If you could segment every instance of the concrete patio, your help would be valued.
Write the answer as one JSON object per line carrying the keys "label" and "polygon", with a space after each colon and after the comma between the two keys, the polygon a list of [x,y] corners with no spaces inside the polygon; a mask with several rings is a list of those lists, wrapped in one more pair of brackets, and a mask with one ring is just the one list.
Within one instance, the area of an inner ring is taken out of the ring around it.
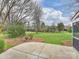
{"label": "concrete patio", "polygon": [[25,43],[18,46],[12,48],[1,54],[0,55],[0,59],[79,59],[79,53],[74,49],[76,48],[71,47],[56,45],[55,45],[43,43],[29,42],[30,43]]}

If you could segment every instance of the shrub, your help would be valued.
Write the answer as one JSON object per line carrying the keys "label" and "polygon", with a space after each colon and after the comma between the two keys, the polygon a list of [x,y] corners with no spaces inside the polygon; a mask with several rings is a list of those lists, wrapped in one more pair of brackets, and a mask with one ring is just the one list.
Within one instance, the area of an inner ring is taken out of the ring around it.
{"label": "shrub", "polygon": [[7,28],[7,32],[9,37],[11,38],[15,38],[20,36],[24,36],[25,34],[26,29],[25,28],[24,24],[18,23],[19,24],[14,23],[12,24],[10,24]]}
{"label": "shrub", "polygon": [[64,29],[64,24],[62,23],[58,23],[57,27],[59,32],[63,31]]}
{"label": "shrub", "polygon": [[34,35],[34,33],[28,33],[25,38],[27,41],[27,39],[32,40]]}
{"label": "shrub", "polygon": [[3,25],[2,27],[0,23],[0,33],[3,32]]}
{"label": "shrub", "polygon": [[72,28],[71,27],[66,30],[71,33],[72,32]]}
{"label": "shrub", "polygon": [[3,39],[0,39],[0,52],[1,54],[4,50],[5,43]]}

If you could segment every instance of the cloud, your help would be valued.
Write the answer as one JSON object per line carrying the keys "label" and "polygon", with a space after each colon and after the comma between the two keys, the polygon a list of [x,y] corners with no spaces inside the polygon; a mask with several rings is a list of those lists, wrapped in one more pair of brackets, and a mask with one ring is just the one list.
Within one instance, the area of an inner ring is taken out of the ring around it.
{"label": "cloud", "polygon": [[46,24],[47,25],[52,25],[53,22],[56,24],[60,22],[62,22],[66,25],[70,23],[71,21],[70,22],[70,17],[66,16],[63,15],[63,12],[59,11],[61,10],[56,10],[53,8],[45,8],[41,9],[43,10],[42,22],[43,20]]}

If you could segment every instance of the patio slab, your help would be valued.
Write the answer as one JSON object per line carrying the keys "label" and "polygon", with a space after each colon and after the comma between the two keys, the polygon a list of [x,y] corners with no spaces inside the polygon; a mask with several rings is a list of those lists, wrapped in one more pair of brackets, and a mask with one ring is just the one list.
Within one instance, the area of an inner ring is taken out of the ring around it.
{"label": "patio slab", "polygon": [[0,59],[79,59],[79,53],[74,49],[76,48],[71,47],[56,45],[43,43],[33,42],[28,42],[30,43],[25,43],[12,48],[1,54],[0,55]]}

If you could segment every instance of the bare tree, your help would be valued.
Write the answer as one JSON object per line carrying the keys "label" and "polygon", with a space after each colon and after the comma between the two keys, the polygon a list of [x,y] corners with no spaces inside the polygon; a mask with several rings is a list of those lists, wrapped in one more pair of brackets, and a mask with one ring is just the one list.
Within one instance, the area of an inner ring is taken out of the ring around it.
{"label": "bare tree", "polygon": [[9,15],[10,11],[15,4],[16,1],[12,0],[11,1],[9,0],[0,0],[1,4],[0,2],[0,15],[2,22],[2,24],[4,24],[6,20]]}
{"label": "bare tree", "polygon": [[25,23],[27,22],[27,17],[30,17],[31,20],[35,19],[34,20],[36,24],[36,28],[38,28],[35,30],[39,31],[40,29],[40,22],[41,12],[41,8],[38,6],[39,5],[33,2],[31,1],[33,0],[0,0],[0,20],[1,26],[5,27],[3,26],[6,24],[7,24],[11,23],[15,21],[16,23],[20,22]]}
{"label": "bare tree", "polygon": [[41,22],[41,31],[44,32],[45,32],[46,28],[46,26],[44,22],[42,20]]}
{"label": "bare tree", "polygon": [[32,16],[34,7],[33,6],[33,2],[30,0],[24,0],[23,2],[19,2],[12,10],[10,14],[11,18],[10,20],[11,22],[15,20],[16,20],[16,22],[22,21],[20,22],[26,23],[27,19],[26,18],[30,16]]}
{"label": "bare tree", "polygon": [[41,7],[37,5],[35,5],[34,16],[34,20],[36,24],[36,32],[39,32],[40,30],[40,21],[42,13]]}
{"label": "bare tree", "polygon": [[21,21],[21,22],[26,23],[26,17],[27,17],[31,16],[32,17],[34,12],[35,6],[34,8],[35,5],[33,4],[35,3],[30,0],[0,0],[0,22],[2,26],[6,23],[9,22],[7,23],[11,23],[16,20],[17,23]]}
{"label": "bare tree", "polygon": [[7,18],[9,15],[10,11],[15,4],[15,1],[13,0],[9,1],[11,0],[0,0],[0,19],[1,23],[0,26],[3,27],[3,25],[7,19]]}

